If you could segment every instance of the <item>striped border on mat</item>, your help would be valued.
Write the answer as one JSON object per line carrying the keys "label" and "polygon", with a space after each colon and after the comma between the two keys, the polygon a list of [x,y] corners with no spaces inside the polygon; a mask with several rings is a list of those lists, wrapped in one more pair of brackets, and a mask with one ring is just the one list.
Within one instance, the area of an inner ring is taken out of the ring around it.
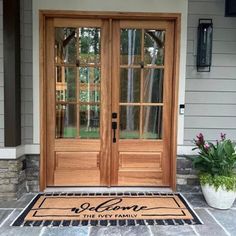
{"label": "striped border on mat", "polygon": [[[36,195],[20,214],[13,222],[11,226],[21,226],[35,227],[33,226],[42,227],[63,227],[68,226],[66,227],[89,226],[125,226],[146,225],[189,225],[204,224],[191,207],[185,198],[179,193],[168,193],[146,192],[120,192],[114,193],[116,192],[106,193],[108,192],[100,193],[73,193],[57,192],[55,193],[40,193]],[[26,221],[24,220],[28,213],[40,197],[41,196],[174,196],[174,195],[178,196],[192,216],[193,216],[193,220],[179,219],[155,220],[151,219],[143,220],[132,219],[116,220],[58,220]]]}

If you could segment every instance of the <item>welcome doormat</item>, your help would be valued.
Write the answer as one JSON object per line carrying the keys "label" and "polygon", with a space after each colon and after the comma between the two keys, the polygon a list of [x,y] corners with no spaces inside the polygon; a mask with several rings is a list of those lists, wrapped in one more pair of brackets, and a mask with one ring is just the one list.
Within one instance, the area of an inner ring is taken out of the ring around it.
{"label": "welcome doormat", "polygon": [[118,226],[141,225],[183,225],[202,224],[202,222],[180,193],[136,193],[130,192],[128,193],[54,193],[38,194],[16,219],[11,226],[85,226],[89,225],[94,226]]}

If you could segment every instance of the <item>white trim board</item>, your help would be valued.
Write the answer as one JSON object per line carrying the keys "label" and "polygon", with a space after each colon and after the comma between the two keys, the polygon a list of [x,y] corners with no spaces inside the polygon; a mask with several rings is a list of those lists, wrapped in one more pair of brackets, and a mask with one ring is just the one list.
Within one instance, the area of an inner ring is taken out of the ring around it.
{"label": "white trim board", "polygon": [[[39,102],[40,98],[39,83],[39,10],[52,10],[95,11],[103,11],[126,12],[132,12],[177,13],[181,13],[181,30],[180,53],[179,83],[179,104],[184,104],[185,100],[185,82],[186,66],[187,32],[188,1],[188,0],[175,1],[171,0],[152,0],[150,4],[147,4],[146,1],[140,0],[127,0],[123,1],[111,0],[99,0],[101,1],[93,0],[66,0],[68,1],[61,0],[57,0],[55,5],[55,0],[33,0],[33,10],[32,14],[33,18],[33,25],[32,29],[33,41],[33,143],[39,143],[40,139],[40,109]],[[182,145],[184,141],[184,115],[178,115],[178,134],[177,141],[178,145]]]}
{"label": "white trim board", "polygon": [[34,144],[30,145],[26,144],[28,145],[23,145],[12,148],[0,148],[0,160],[4,160],[4,159],[8,160],[9,159],[16,159],[24,155],[29,154],[27,155],[34,154],[40,154],[40,145],[38,144]]}
{"label": "white trim board", "polygon": [[185,155],[196,155],[198,154],[198,150],[193,150],[195,151],[191,150],[196,146],[188,146],[178,145],[177,148],[177,154],[178,156]]}
{"label": "white trim board", "polygon": [[[0,160],[5,159],[16,159],[22,156],[23,155],[28,155],[32,154],[39,155],[40,153],[40,145],[38,144],[26,144],[28,145],[23,145],[12,148],[0,148]],[[193,146],[183,146],[179,145],[177,148],[177,155],[192,155],[197,154],[197,151],[192,151]]]}

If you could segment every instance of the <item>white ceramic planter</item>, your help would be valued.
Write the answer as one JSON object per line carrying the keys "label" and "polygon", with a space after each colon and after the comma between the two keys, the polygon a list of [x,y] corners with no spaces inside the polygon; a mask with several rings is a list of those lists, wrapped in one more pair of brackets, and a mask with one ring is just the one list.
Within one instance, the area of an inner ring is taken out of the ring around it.
{"label": "white ceramic planter", "polygon": [[205,185],[201,185],[202,191],[206,201],[208,205],[214,208],[221,209],[229,209],[233,204],[236,197],[236,192],[234,191],[227,191],[225,188],[219,187],[217,191],[216,190],[214,187],[207,184]]}

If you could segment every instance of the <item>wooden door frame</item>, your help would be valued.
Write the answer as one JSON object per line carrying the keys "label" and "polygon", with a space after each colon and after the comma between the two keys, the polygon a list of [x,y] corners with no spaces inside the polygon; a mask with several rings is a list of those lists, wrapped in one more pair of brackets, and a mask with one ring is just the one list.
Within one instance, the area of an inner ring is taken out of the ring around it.
{"label": "wooden door frame", "polygon": [[40,191],[44,191],[46,187],[46,164],[47,140],[46,103],[46,95],[47,91],[46,82],[46,46],[46,19],[59,17],[62,18],[97,19],[106,19],[147,20],[169,20],[174,22],[174,38],[173,73],[172,80],[173,78],[172,99],[171,124],[171,133],[170,142],[171,146],[170,155],[170,186],[175,192],[176,188],[176,169],[177,147],[177,131],[178,109],[179,74],[180,58],[180,40],[181,18],[181,13],[148,13],[138,12],[134,13],[128,12],[115,12],[69,11],[41,10],[39,13],[39,47],[39,62],[40,98],[40,173]]}

